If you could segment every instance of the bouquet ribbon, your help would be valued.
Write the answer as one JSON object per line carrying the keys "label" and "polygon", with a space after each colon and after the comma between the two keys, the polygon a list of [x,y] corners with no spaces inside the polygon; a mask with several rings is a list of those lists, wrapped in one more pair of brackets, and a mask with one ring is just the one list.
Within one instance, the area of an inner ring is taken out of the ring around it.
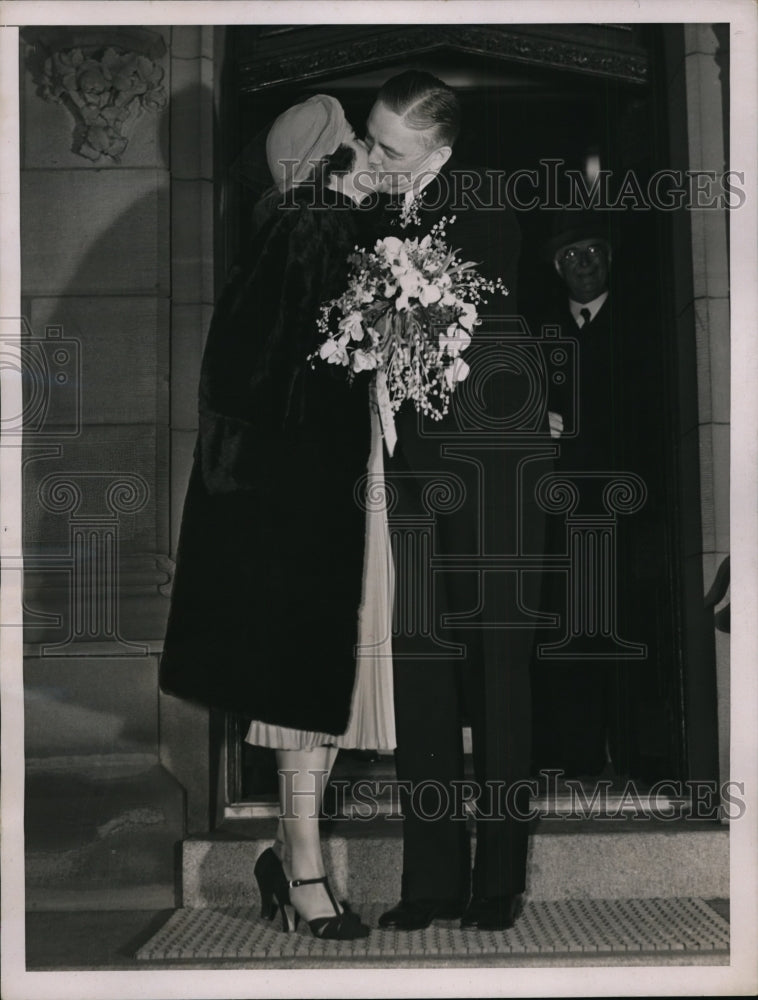
{"label": "bouquet ribbon", "polygon": [[376,374],[376,399],[386,448],[389,456],[392,457],[397,439],[395,424],[388,388],[386,374],[379,370]]}

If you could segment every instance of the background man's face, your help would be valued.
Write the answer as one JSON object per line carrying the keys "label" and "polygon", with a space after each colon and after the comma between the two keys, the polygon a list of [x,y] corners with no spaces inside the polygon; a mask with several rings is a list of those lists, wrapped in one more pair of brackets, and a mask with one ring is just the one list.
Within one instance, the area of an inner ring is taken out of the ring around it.
{"label": "background man's face", "polygon": [[573,300],[579,302],[589,302],[607,290],[611,256],[608,244],[603,239],[587,239],[575,242],[562,248],[556,256],[556,264]]}
{"label": "background man's face", "polygon": [[381,102],[376,102],[369,115],[366,126],[366,142],[369,152],[369,166],[378,173],[379,190],[401,193],[409,189],[417,176],[427,170],[434,169],[435,150],[426,145],[426,132],[408,127],[401,116],[392,111]]}

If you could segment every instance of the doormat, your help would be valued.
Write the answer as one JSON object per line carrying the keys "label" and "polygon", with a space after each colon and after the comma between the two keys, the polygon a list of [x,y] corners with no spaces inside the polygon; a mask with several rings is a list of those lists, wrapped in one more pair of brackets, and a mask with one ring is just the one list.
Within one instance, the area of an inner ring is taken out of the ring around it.
{"label": "doormat", "polygon": [[729,954],[729,923],[704,900],[696,898],[654,899],[540,901],[528,902],[514,927],[504,931],[461,930],[457,921],[437,922],[425,930],[401,932],[376,928],[379,915],[393,904],[364,905],[358,909],[364,922],[374,928],[367,938],[354,941],[324,941],[313,937],[303,921],[294,934],[281,932],[278,914],[273,924],[260,918],[258,909],[178,909],[161,929],[135,953],[138,960],[295,959],[331,959],[347,964],[364,959],[453,958],[467,956],[506,956],[615,955],[707,954],[713,956]]}

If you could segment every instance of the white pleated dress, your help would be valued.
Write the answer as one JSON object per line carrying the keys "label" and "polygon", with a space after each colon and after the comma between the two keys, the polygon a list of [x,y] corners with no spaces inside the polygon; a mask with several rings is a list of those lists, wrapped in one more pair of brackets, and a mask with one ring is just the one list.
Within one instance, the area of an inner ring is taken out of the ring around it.
{"label": "white pleated dress", "polygon": [[245,738],[247,743],[279,749],[307,749],[325,745],[349,749],[392,750],[396,746],[392,670],[392,609],[394,593],[394,570],[390,542],[384,486],[384,447],[380,421],[373,391],[371,397],[371,449],[367,468],[369,480],[366,496],[366,536],[362,599],[358,617],[358,642],[356,652],[356,676],[347,731],[339,736],[272,725],[259,721],[252,721]]}

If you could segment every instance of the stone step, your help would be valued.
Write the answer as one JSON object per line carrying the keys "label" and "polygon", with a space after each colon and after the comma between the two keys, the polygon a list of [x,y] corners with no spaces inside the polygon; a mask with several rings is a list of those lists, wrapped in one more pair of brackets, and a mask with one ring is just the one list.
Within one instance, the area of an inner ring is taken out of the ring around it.
{"label": "stone step", "polygon": [[[526,900],[677,898],[681,897],[722,898],[729,897],[729,846],[728,827],[704,821],[638,819],[630,818],[612,821],[539,819],[530,840]],[[257,857],[274,839],[276,824],[271,818],[229,821],[213,834],[189,837],[182,845],[182,904],[185,908],[258,906],[260,901],[252,869]],[[336,894],[358,905],[399,898],[402,846],[400,821],[379,817],[367,822],[331,820],[321,823],[324,857]]]}
{"label": "stone step", "polygon": [[27,764],[25,810],[26,879],[26,909],[126,909],[176,905],[178,847],[184,835],[184,792],[174,778],[159,765],[157,758],[149,753],[30,759]]}

